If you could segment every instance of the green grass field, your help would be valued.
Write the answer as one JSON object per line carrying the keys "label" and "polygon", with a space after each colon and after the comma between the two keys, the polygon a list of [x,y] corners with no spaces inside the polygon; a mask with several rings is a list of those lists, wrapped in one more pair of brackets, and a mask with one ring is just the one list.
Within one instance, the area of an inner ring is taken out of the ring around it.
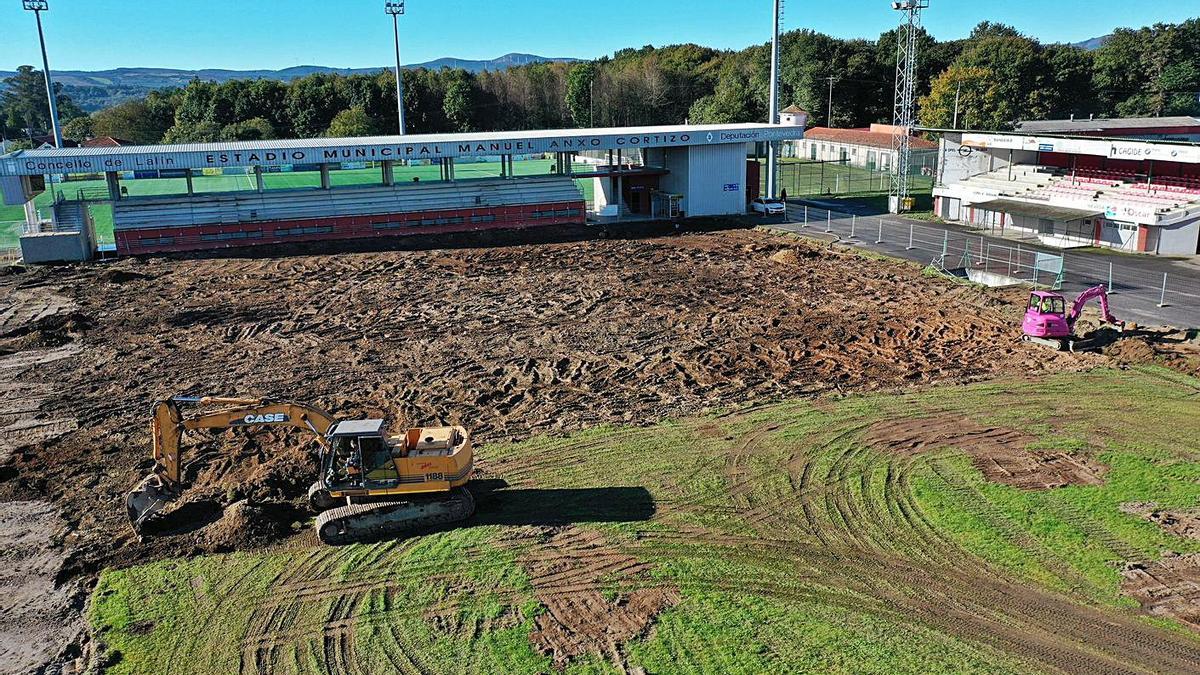
{"label": "green grass field", "polygon": [[[86,195],[105,194],[106,188],[103,180],[90,180],[56,184],[35,199],[35,205],[47,219],[56,194],[61,192],[67,200],[79,200],[81,191]],[[131,196],[148,196],[186,194],[186,182],[183,178],[126,180],[121,183]],[[253,175],[231,175],[199,176],[193,178],[194,190],[199,193],[208,193],[253,190],[255,186]],[[318,171],[295,173],[264,173],[265,189],[319,188],[320,178]],[[0,206],[0,248],[17,246],[24,216],[22,206]],[[381,180],[380,169],[351,169],[331,172],[331,182],[334,187],[376,184]],[[111,205],[106,202],[94,202],[89,206],[96,226],[97,236],[101,243],[113,243]],[[465,163],[456,165],[456,178],[463,179],[499,177],[500,163]],[[397,182],[411,181],[414,177],[426,182],[439,180],[439,166],[398,166],[394,169]],[[547,175],[554,162],[550,160],[514,161],[513,167],[516,175]],[[577,181],[585,200],[591,204],[593,189],[592,180],[585,179]],[[587,171],[587,165],[576,165],[576,170]]]}
{"label": "green grass field", "polygon": [[[1169,620],[1145,618],[1119,590],[1121,560],[1157,560],[1164,550],[1200,551],[1200,542],[1178,538],[1119,508],[1123,502],[1154,500],[1165,508],[1200,504],[1200,426],[1194,422],[1200,381],[1156,368],[1081,373],[819,401],[798,400],[638,428],[599,427],[564,438],[543,437],[479,450],[490,473],[511,486],[480,502],[480,516],[466,527],[401,541],[336,549],[300,542],[280,551],[196,557],[104,572],[91,600],[90,621],[109,652],[113,673],[219,673],[272,668],[288,672],[551,672],[555,665],[530,643],[549,598],[595,588],[611,599],[645,588],[676,587],[679,601],[659,615],[652,628],[624,643],[571,660],[566,672],[654,672],[1023,673],[1042,670],[1059,652],[1029,652],[990,637],[1011,632],[1065,636],[1058,649],[1087,651],[1071,641],[1074,631],[1157,631],[1188,644],[1200,639]],[[1110,468],[1103,484],[1031,491],[988,482],[958,447],[936,447],[914,455],[885,452],[863,441],[872,425],[885,421],[951,417],[1032,434],[1040,447],[1091,453]],[[566,529],[601,534],[609,546],[649,566],[628,576],[597,562],[588,574],[568,574],[572,557],[597,558],[596,548],[557,548],[559,573],[539,576],[529,564],[549,535],[540,525],[557,516]],[[644,491],[652,506],[642,515],[632,503]],[[616,488],[618,497],[594,498],[589,490]]]}

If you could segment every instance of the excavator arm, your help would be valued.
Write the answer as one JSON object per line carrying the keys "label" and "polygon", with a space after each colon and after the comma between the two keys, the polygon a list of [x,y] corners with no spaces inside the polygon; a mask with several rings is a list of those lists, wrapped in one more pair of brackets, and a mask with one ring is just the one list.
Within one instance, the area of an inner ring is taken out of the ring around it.
{"label": "excavator arm", "polygon": [[[156,463],[155,470],[127,495],[127,512],[134,530],[140,533],[145,523],[177,495],[182,487],[183,458],[181,452],[182,437],[187,430],[248,427],[287,426],[311,433],[324,445],[326,435],[336,421],[329,413],[306,404],[270,400],[216,397],[174,397],[156,403],[153,409],[151,428],[153,458]],[[190,417],[186,416],[181,407],[184,403],[194,405],[202,411]]]}
{"label": "excavator arm", "polygon": [[1124,323],[1115,319],[1110,310],[1107,288],[1103,285],[1099,285],[1090,288],[1081,293],[1075,300],[1066,317],[1069,328],[1073,331],[1076,323],[1087,303],[1094,299],[1098,299],[1103,320],[1108,323],[1123,328]]}

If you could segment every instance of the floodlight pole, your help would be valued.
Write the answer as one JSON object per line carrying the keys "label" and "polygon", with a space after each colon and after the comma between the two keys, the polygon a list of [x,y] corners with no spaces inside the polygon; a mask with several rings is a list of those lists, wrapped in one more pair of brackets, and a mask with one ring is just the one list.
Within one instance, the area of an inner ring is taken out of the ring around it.
{"label": "floodlight pole", "polygon": [[49,111],[51,119],[52,129],[56,147],[63,148],[63,140],[59,123],[56,101],[48,59],[40,13],[48,10],[48,0],[23,0],[23,9],[34,12],[37,25],[43,63],[44,76],[47,92]]}
{"label": "floodlight pole", "polygon": [[915,82],[917,74],[918,50],[918,34],[921,28],[921,11],[929,7],[929,0],[894,0],[892,4],[893,9],[903,14],[897,33],[897,65],[894,104],[892,147],[893,152],[892,183],[889,195],[889,210],[893,213],[900,213],[904,211],[910,188],[909,165],[911,161],[911,136],[915,123]]}
{"label": "floodlight pole", "polygon": [[405,14],[405,0],[399,0],[398,2],[385,2],[385,12],[392,16],[393,21],[396,63],[395,71],[398,113],[398,129],[401,136],[405,135],[405,122],[400,47],[398,28],[398,16]]}
{"label": "floodlight pole", "polygon": [[[770,83],[769,123],[773,125],[779,124],[779,93],[780,29],[782,0],[773,0],[773,33],[771,57]],[[768,143],[769,155],[767,169],[767,197],[774,198],[778,195],[777,185],[778,177],[778,149],[775,140]]]}

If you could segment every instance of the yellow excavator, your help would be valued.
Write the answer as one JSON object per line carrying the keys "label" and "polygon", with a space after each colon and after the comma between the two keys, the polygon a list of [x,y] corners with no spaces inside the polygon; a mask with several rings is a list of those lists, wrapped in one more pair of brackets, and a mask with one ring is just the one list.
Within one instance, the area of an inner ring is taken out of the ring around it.
{"label": "yellow excavator", "polygon": [[[288,427],[312,433],[319,442],[316,480],[308,491],[309,503],[317,513],[316,528],[321,542],[337,544],[380,538],[468,519],[474,512],[474,499],[466,486],[473,472],[473,450],[468,432],[461,426],[410,428],[401,436],[390,437],[385,434],[383,419],[337,420],[328,413],[307,404],[266,399],[176,396],[154,404],[151,427],[155,470],[127,495],[126,506],[132,527],[140,536],[164,515],[164,507],[183,493],[182,439],[185,431],[203,429],[218,430],[239,427]],[[184,406],[196,409],[186,416]]]}

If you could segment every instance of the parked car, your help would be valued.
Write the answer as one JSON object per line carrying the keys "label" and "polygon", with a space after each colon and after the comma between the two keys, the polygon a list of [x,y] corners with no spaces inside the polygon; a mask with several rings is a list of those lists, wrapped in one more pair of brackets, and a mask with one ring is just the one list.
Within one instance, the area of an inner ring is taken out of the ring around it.
{"label": "parked car", "polygon": [[787,212],[785,205],[781,200],[761,197],[754,199],[751,203],[751,207],[754,212],[766,215],[783,215]]}

